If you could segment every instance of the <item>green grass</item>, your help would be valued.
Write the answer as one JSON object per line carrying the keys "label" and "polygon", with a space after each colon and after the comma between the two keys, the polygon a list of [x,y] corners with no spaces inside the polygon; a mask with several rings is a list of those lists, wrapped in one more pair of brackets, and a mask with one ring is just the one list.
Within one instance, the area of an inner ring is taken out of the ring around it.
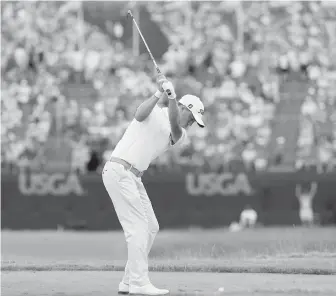
{"label": "green grass", "polygon": [[[163,231],[159,233],[150,255],[150,269],[158,271],[192,271],[215,272],[256,272],[279,273],[332,274],[336,274],[336,228],[265,228],[232,233],[226,229],[206,230],[197,229],[174,231]],[[101,232],[97,233],[79,232],[8,232],[4,231],[2,235],[2,270],[12,271],[17,270],[92,270],[123,270],[126,258],[126,245],[123,234],[119,232]]]}

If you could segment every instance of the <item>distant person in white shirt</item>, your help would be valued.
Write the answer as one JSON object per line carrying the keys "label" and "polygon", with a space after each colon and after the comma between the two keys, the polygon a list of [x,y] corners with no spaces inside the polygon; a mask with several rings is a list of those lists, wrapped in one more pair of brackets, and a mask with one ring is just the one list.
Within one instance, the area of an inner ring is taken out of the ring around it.
{"label": "distant person in white shirt", "polygon": [[258,216],[256,211],[249,205],[246,205],[240,216],[240,223],[241,228],[251,228],[255,226],[257,221]]}
{"label": "distant person in white shirt", "polygon": [[317,190],[317,183],[315,182],[311,184],[311,188],[309,192],[308,191],[304,192],[302,190],[301,185],[297,185],[296,188],[296,196],[299,200],[300,206],[299,214],[302,225],[306,226],[310,226],[313,225],[314,221],[314,214],[312,204],[313,198],[315,197]]}
{"label": "distant person in white shirt", "polygon": [[148,274],[148,256],[155,237],[160,228],[145,188],[142,182],[141,177],[152,161],[169,149],[182,144],[186,141],[186,131],[195,121],[200,127],[204,127],[202,116],[204,112],[204,106],[198,97],[191,95],[185,95],[177,102],[173,84],[168,81],[164,75],[158,75],[158,82],[159,89],[155,94],[140,105],[135,113],[135,117],[128,127],[123,136],[112,153],[110,160],[106,162],[102,175],[104,185],[112,201],[125,235],[128,249],[128,258],[123,279],[119,285],[119,293],[127,294],[156,295],[162,295],[169,294],[168,290],[155,288],[151,283]]}

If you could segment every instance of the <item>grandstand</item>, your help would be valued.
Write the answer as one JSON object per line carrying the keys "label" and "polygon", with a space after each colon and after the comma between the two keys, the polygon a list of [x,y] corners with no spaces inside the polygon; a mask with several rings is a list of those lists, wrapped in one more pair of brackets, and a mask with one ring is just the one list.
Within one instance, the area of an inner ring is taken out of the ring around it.
{"label": "grandstand", "polygon": [[[178,96],[190,92],[200,96],[205,104],[207,129],[192,129],[189,146],[161,157],[155,164],[155,169],[164,170],[179,167],[206,167],[210,170],[229,170],[240,165],[249,170],[280,170],[289,171],[313,166],[320,173],[333,170],[336,159],[335,41],[336,11],[335,7],[325,7],[322,2],[300,2],[287,6],[278,2],[244,2],[238,5],[228,1],[216,2],[148,2],[134,8],[139,10],[140,24],[164,71],[175,84]],[[38,168],[47,167],[47,161],[62,170],[71,167],[83,172],[100,170],[100,166],[119,140],[139,103],[156,91],[152,66],[141,45],[137,50],[131,27],[122,16],[129,3],[82,2],[21,2],[1,2],[2,31],[1,66],[1,123],[2,170],[14,172],[21,164],[34,161]]]}

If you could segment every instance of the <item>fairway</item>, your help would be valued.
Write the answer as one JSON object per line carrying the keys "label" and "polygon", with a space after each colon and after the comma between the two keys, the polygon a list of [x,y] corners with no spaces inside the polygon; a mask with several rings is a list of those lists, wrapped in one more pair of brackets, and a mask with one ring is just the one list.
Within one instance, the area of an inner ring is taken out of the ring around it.
{"label": "fairway", "polygon": [[[237,274],[199,273],[158,272],[150,274],[153,283],[161,287],[169,288],[171,292],[170,295],[179,295],[183,296],[192,295],[199,296],[222,295],[243,296],[247,295],[262,296],[277,296],[281,295],[296,296],[306,295],[323,296],[334,296],[336,292],[335,280],[335,276],[293,275],[265,274]],[[101,296],[105,295],[114,296],[118,295],[116,290],[122,274],[121,272],[57,272],[54,271],[50,272],[5,272],[2,276],[2,295],[9,296],[18,296],[22,295],[31,296],[53,295],[64,296],[92,296],[90,295]],[[224,293],[218,293],[218,287],[224,287]]]}
{"label": "fairway", "polygon": [[[336,271],[336,228],[265,228],[232,233],[226,229],[206,230],[198,229],[160,232],[154,244],[150,257],[150,275],[153,283],[163,288],[170,288],[171,295],[230,295],[241,296],[246,295],[265,296],[281,295],[298,296],[302,295],[327,296],[336,295],[335,275]],[[22,231],[18,232],[4,231],[2,235],[2,295],[10,296],[67,295],[96,295],[117,295],[116,291],[126,259],[126,246],[122,232],[38,232]],[[217,291],[220,286],[226,290],[221,294]]]}
{"label": "fairway", "polygon": [[[225,272],[261,272],[286,273],[336,274],[336,228],[265,228],[232,233],[226,229],[206,230],[163,231],[158,234],[150,254],[150,269],[157,271],[202,271]],[[119,271],[123,270],[126,259],[126,245],[123,234],[119,232],[43,232],[4,232],[2,234],[2,270],[83,270],[92,271],[111,270]]]}

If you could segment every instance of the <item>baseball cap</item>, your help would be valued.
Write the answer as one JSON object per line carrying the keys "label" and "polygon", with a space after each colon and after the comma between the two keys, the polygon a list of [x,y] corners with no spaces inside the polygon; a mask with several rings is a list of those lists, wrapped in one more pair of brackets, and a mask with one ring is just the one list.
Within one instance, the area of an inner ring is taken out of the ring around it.
{"label": "baseball cap", "polygon": [[200,99],[196,96],[188,94],[186,95],[185,95],[179,100],[179,104],[180,103],[188,108],[192,113],[194,118],[198,124],[199,126],[203,128],[205,126],[203,121],[202,117],[204,113],[204,106]]}

